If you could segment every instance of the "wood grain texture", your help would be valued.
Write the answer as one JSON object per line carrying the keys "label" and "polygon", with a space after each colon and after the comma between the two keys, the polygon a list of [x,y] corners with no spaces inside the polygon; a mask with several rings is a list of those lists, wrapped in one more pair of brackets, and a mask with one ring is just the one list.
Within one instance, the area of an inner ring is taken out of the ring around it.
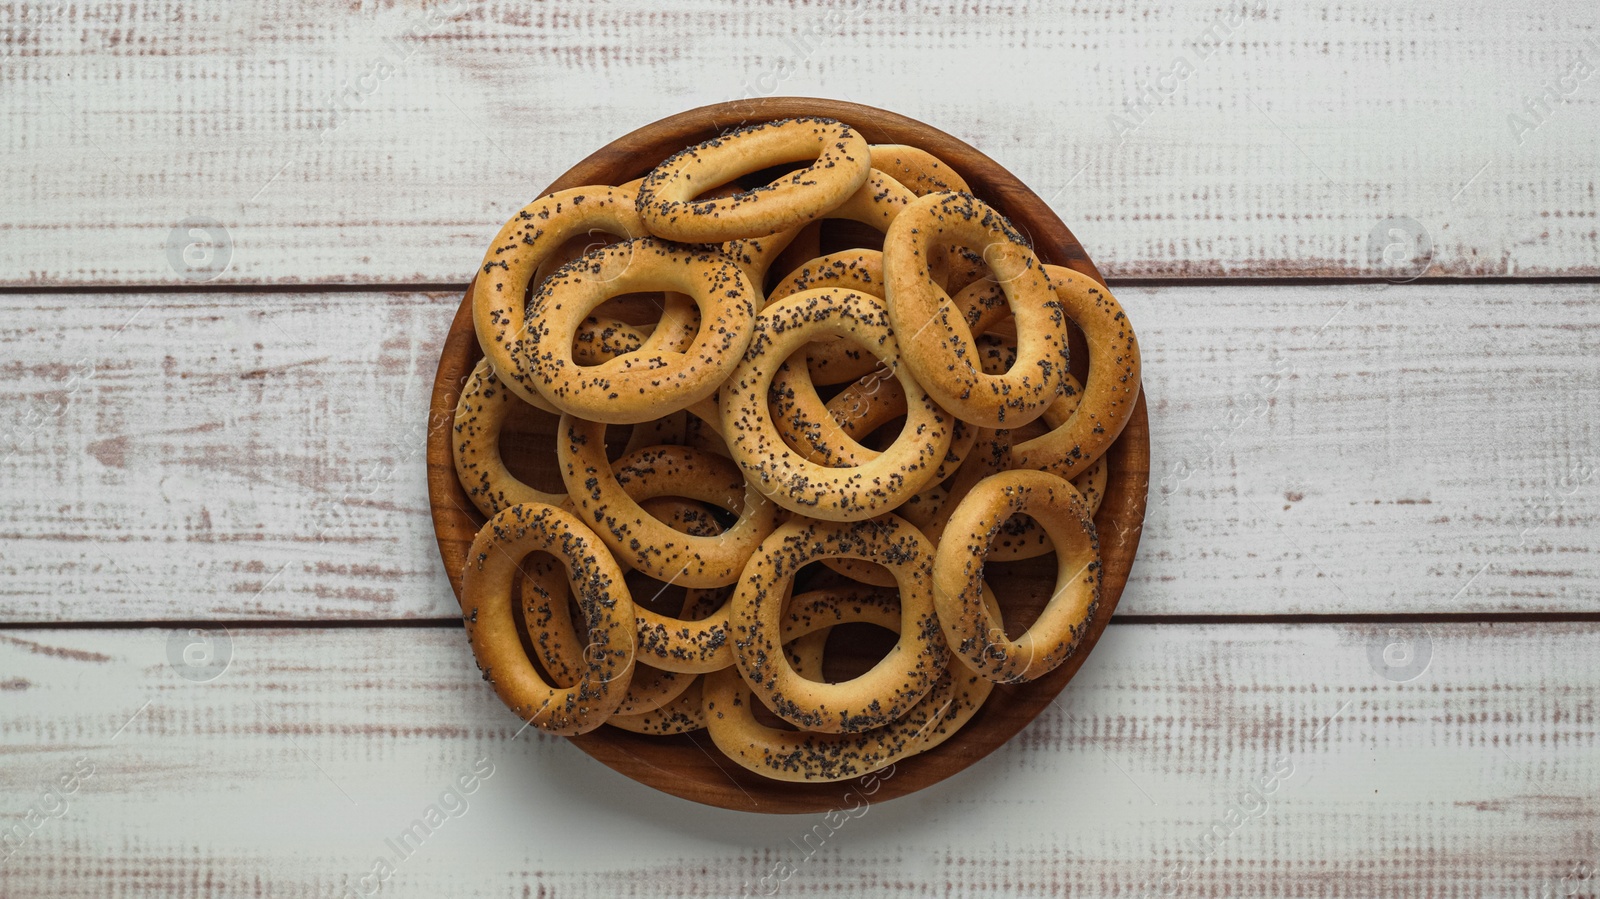
{"label": "wood grain texture", "polygon": [[[1052,203],[1111,277],[1374,274],[1370,255],[1392,242],[1380,221],[1405,216],[1429,234],[1435,275],[1600,274],[1600,170],[1592,140],[1600,121],[1600,81],[1574,68],[1600,66],[1600,29],[1586,0],[1445,3],[1434,0],[1224,4],[1179,0],[1135,8],[1120,3],[842,4],[832,8],[790,0],[653,5],[642,0],[532,7],[512,0],[213,3],[10,2],[0,4],[7,63],[0,70],[0,116],[9,126],[0,148],[0,284],[174,284],[211,278],[240,283],[462,283],[498,226],[538,188],[598,146],[659,116],[721,100],[777,94],[841,97],[891,109],[946,129],[999,160]],[[220,248],[191,247],[190,220],[215,221]]]}
{"label": "wood grain texture", "polygon": [[7,620],[284,617],[378,617],[452,614],[453,603],[427,523],[424,454],[428,393],[440,338],[460,295],[365,294],[0,297],[4,376],[0,574]]}
{"label": "wood grain texture", "polygon": [[[1114,626],[1058,703],[1000,751],[947,782],[891,803],[840,796],[839,809],[866,809],[853,818],[749,815],[696,806],[627,781],[560,740],[524,732],[479,680],[457,629],[235,631],[231,665],[218,679],[198,684],[174,675],[164,630],[37,632],[0,636],[0,672],[7,712],[0,724],[0,826],[11,827],[43,800],[44,785],[82,764],[93,769],[58,817],[45,817],[0,870],[0,886],[8,896],[334,896],[372,871],[374,860],[481,758],[494,770],[382,885],[382,896],[700,896],[853,894],[939,896],[1164,896],[1164,875],[1179,896],[1325,897],[1332,882],[1351,895],[1565,896],[1560,880],[1586,864],[1590,880],[1568,881],[1574,896],[1591,894],[1600,851],[1595,785],[1600,779],[1594,625],[1446,625],[1400,635],[1429,650],[1429,664],[1409,682],[1386,679],[1371,654],[1398,638],[1375,626],[1309,626]],[[1259,800],[1247,790],[1283,771]]]}
{"label": "wood grain texture", "polygon": [[[1596,611],[1600,587],[1599,369],[1600,287],[1585,285],[1411,285],[1386,287],[1128,288],[1117,292],[1140,335],[1152,405],[1150,506],[1138,561],[1119,611],[1128,614],[1205,614]],[[434,363],[460,294],[354,292],[290,294],[0,295],[0,621],[432,617],[458,614],[429,526],[422,448]]]}

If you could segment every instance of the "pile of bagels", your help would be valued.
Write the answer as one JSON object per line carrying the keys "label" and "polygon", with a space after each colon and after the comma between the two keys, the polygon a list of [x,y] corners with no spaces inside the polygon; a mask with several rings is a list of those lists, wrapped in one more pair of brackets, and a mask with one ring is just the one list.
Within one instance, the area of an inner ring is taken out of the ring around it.
{"label": "pile of bagels", "polygon": [[[461,389],[451,436],[456,472],[466,494],[487,519],[470,548],[459,601],[482,676],[524,722],[554,734],[577,735],[607,725],[647,736],[705,731],[720,752],[745,769],[782,781],[831,781],[860,776],[941,744],[977,714],[996,685],[1033,681],[1062,664],[1082,641],[1099,603],[1101,566],[1094,516],[1107,485],[1106,453],[1132,414],[1140,388],[1139,344],[1119,303],[1093,277],[1039,261],[1027,237],[930,152],[906,145],[872,145],[850,125],[828,118],[795,118],[744,126],[670,156],[637,182],[566,189],[537,199],[511,217],[488,248],[470,295],[481,359]],[[1023,634],[1007,635],[1007,602],[985,583],[985,561],[1026,559],[1055,553],[1055,589]],[[554,450],[564,492],[543,492],[513,475],[501,453],[502,430],[512,416],[556,417]],[[835,627],[870,625],[898,634],[886,655],[852,678],[829,678],[823,665]],[[1069,329],[1075,325],[1089,351],[1083,383],[1069,371]],[[862,245],[823,253],[826,221]]]}

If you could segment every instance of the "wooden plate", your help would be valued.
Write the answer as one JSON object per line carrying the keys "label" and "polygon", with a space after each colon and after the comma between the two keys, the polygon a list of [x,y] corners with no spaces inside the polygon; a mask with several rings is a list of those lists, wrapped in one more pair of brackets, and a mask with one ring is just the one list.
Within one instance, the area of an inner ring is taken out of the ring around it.
{"label": "wooden plate", "polygon": [[[604,146],[560,177],[546,192],[593,184],[620,184],[641,176],[673,152],[745,123],[805,115],[833,117],[856,127],[872,143],[910,144],[928,150],[951,165],[980,196],[1032,236],[1037,254],[1046,262],[1067,266],[1103,281],[1078,241],[1043,201],[1006,170],[974,148],[928,125],[876,108],[836,101],[804,98],[771,98],[711,105],[662,119]],[[1088,634],[1072,658],[1044,678],[1024,685],[999,686],[968,725],[939,747],[880,772],[873,787],[872,802],[912,793],[968,767],[1020,731],[1058,695],[1096,644],[1121,595],[1136,552],[1145,511],[1149,468],[1148,421],[1142,395],[1124,432],[1109,452],[1109,479],[1103,503],[1096,517],[1103,562],[1102,600]],[[592,757],[639,782],[694,801],[737,810],[774,813],[822,812],[853,805],[845,799],[857,782],[812,785],[772,781],[746,771],[720,755],[705,732],[669,738],[645,737],[606,726],[571,741]],[[427,451],[430,502],[440,553],[458,598],[469,546],[483,522],[455,477],[450,427],[460,389],[481,355],[472,324],[469,289],[442,348],[432,396]],[[559,483],[554,464],[553,421],[531,415],[527,421],[509,423],[501,445],[510,468],[549,488]],[[1053,556],[1034,564],[999,565],[997,591],[1007,605],[1008,629],[1026,625],[1047,600],[1054,573]],[[1074,366],[1081,380],[1086,355],[1081,338],[1075,334]]]}

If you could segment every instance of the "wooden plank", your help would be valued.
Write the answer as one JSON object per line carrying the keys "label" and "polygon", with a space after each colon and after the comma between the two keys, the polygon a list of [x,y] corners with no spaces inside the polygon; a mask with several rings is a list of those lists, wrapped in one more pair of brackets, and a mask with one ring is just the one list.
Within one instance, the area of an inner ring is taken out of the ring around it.
{"label": "wooden plank", "polygon": [[1121,290],[1119,296],[1140,330],[1152,426],[1152,491],[1147,526],[1123,608],[1129,612],[1205,613],[1237,610],[1255,613],[1596,611],[1600,540],[1600,427],[1594,286],[1484,286]]}
{"label": "wooden plank", "polygon": [[[164,631],[37,631],[0,635],[0,676],[8,711],[0,726],[0,826],[29,828],[0,873],[6,896],[342,895],[373,870],[375,858],[394,859],[389,844],[436,803],[453,811],[381,885],[383,896],[678,896],[859,893],[926,896],[1176,895],[1262,897],[1324,896],[1331,881],[1353,895],[1589,895],[1600,854],[1594,806],[1600,766],[1592,655],[1596,625],[1451,625],[1401,635],[1431,654],[1410,681],[1373,661],[1395,637],[1377,626],[1113,626],[1064,696],[1016,739],[957,778],[889,804],[848,798],[855,785],[839,785],[840,809],[866,809],[853,818],[755,816],[696,806],[626,781],[559,740],[523,732],[482,683],[455,628],[235,631],[229,668],[206,683],[176,676]],[[440,795],[475,768],[490,772],[460,804]],[[92,768],[60,802],[45,797],[45,783]],[[40,805],[61,812],[27,825],[27,811]]]}
{"label": "wooden plank", "polygon": [[2,563],[7,620],[279,617],[404,617],[448,614],[453,604],[428,524],[423,453],[428,401],[440,338],[460,299],[454,294],[4,296],[5,372],[6,443]]}
{"label": "wooden plank", "polygon": [[1377,274],[1371,259],[1403,259],[1415,234],[1428,234],[1430,273],[1449,275],[1600,274],[1596,134],[1600,113],[1600,35],[1588,1],[1317,0],[1303,4],[1171,0],[1132,12],[1121,4],[942,3],[886,9],[860,2],[829,9],[793,0],[658,5],[617,0],[564,10],[505,0],[214,3],[153,2],[136,6],[8,0],[0,5],[7,63],[0,71],[0,111],[10,138],[0,145],[0,284],[168,284],[210,279],[246,283],[428,283],[465,281],[498,226],[542,185],[606,141],[657,118],[706,103],[775,94],[843,97],[901,112],[950,131],[1001,161],[1052,202],[1109,277]]}
{"label": "wooden plank", "polygon": [[[1139,556],[1119,610],[1126,614],[1469,612],[1594,612],[1600,589],[1600,449],[1597,285],[1414,285],[1399,287],[1128,288],[1118,292],[1141,334],[1152,431],[1151,500]],[[355,292],[290,294],[0,295],[0,545],[0,621],[431,617],[457,614],[433,541],[423,478],[422,437],[435,358],[458,298],[448,294]]]}

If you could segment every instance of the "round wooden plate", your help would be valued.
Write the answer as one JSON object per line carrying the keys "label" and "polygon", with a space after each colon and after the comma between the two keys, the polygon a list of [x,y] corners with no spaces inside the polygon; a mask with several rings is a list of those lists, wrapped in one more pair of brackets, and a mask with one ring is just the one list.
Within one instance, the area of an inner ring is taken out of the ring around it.
{"label": "round wooden plate", "polygon": [[[910,144],[927,150],[948,163],[983,198],[1031,236],[1037,253],[1045,262],[1067,266],[1103,281],[1080,244],[1044,201],[990,158],[946,133],[903,116],[859,104],[808,98],[770,98],[711,105],[665,118],[611,142],[562,175],[546,192],[593,184],[618,185],[641,176],[672,153],[746,123],[807,115],[831,117],[852,125],[872,143]],[[875,802],[912,793],[966,768],[1010,739],[1056,698],[1095,646],[1123,591],[1138,545],[1146,504],[1149,468],[1148,420],[1142,394],[1126,429],[1109,452],[1109,483],[1096,518],[1103,564],[1102,599],[1087,635],[1071,659],[1043,678],[1023,685],[1000,685],[970,723],[939,747],[880,772],[870,786]],[[641,783],[690,800],[737,810],[773,813],[823,812],[843,806],[856,781],[822,784],[776,782],[748,772],[722,757],[704,732],[667,738],[647,737],[605,726],[571,741],[595,759]],[[470,286],[443,345],[431,400],[427,458],[431,510],[441,555],[458,598],[470,543],[484,521],[459,484],[452,461],[451,428],[459,391],[481,355],[470,314]],[[508,424],[501,448],[512,470],[556,489],[552,420]],[[1054,574],[1053,556],[1036,565],[1013,563],[992,582],[1007,607],[1008,626],[1029,622],[1048,599]],[[1074,366],[1081,380],[1086,356],[1080,336],[1074,334]]]}

